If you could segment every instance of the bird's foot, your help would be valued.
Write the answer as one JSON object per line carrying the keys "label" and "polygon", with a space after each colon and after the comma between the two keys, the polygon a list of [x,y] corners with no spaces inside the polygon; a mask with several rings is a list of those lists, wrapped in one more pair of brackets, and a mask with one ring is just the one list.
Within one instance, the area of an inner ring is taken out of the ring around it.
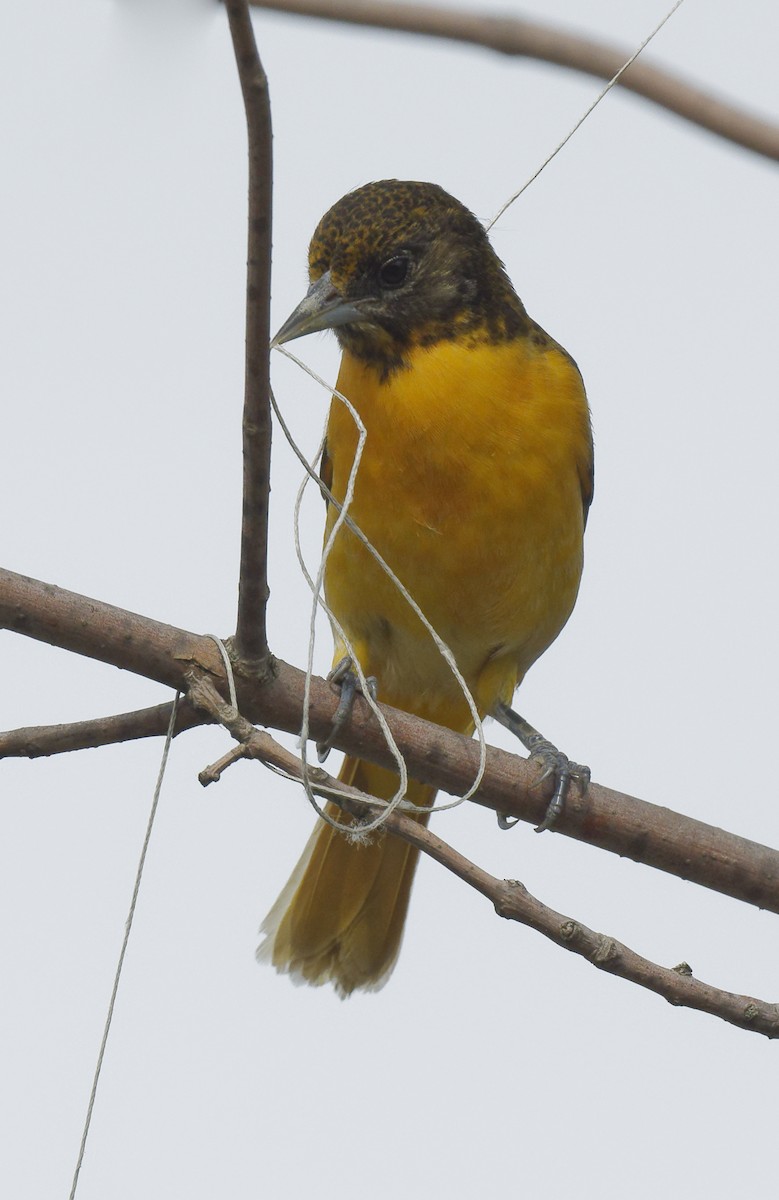
{"label": "bird's foot", "polygon": [[[356,694],[361,694],[362,690],[351,658],[346,656],[328,673],[327,680],[340,690],[340,700],[332,720],[330,733],[324,741],[317,743],[317,755],[320,763],[325,761],[335,740],[351,714]],[[377,700],[377,680],[373,675],[365,678],[371,699]]]}
{"label": "bird's foot", "polygon": [[[555,783],[554,791],[543,819],[536,828],[536,832],[542,832],[553,827],[563,811],[572,779],[577,781],[583,794],[587,791],[591,776],[590,767],[572,761],[507,705],[499,704],[492,715],[518,738],[529,752],[530,759],[539,763],[543,768],[536,786],[542,785],[551,775]],[[507,829],[516,824],[517,819],[498,812],[497,817],[500,828]]]}
{"label": "bird's foot", "polygon": [[555,779],[555,789],[543,819],[534,831],[539,832],[552,828],[563,811],[572,779],[577,780],[583,795],[587,790],[591,777],[590,767],[573,762],[546,739],[541,738],[535,748],[530,753],[530,759],[540,763],[543,769],[536,786],[540,785],[551,776]]}

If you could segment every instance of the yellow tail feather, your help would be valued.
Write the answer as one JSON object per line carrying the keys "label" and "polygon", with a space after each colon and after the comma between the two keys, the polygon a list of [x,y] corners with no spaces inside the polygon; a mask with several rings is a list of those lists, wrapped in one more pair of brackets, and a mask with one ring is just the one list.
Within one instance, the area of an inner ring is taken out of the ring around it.
{"label": "yellow tail feather", "polygon": [[[355,989],[377,990],[387,981],[399,953],[418,852],[398,839],[380,832],[364,845],[351,841],[323,822],[318,823],[294,872],[260,928],[266,936],[257,953],[258,959],[271,962],[278,971],[290,974],[294,982],[318,985],[331,982],[340,996],[345,998]],[[345,758],[339,779],[379,798],[390,799],[397,789],[397,777],[390,771],[354,758]],[[432,804],[433,789],[410,780],[406,798],[421,806]],[[326,806],[329,814],[343,821],[349,821],[334,804]],[[427,814],[420,814],[419,820],[427,823]]]}

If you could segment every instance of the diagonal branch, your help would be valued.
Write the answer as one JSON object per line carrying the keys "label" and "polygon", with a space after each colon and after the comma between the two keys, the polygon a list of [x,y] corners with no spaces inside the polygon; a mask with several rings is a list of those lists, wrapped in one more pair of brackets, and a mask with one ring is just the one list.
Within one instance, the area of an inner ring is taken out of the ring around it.
{"label": "diagonal branch", "polygon": [[[491,901],[498,915],[535,929],[564,949],[584,957],[596,967],[654,992],[674,1005],[704,1011],[738,1027],[779,1039],[779,1005],[729,992],[695,979],[686,963],[670,969],[650,961],[623,944],[549,908],[534,896],[517,880],[501,880],[490,875],[414,819],[397,810],[385,815],[385,829],[425,853]],[[191,700],[227,729],[239,743],[244,757],[253,757],[302,783],[301,762],[268,734],[258,730],[235,709],[225,703],[207,678],[190,680]],[[315,794],[333,801],[358,819],[375,815],[384,807],[368,795],[327,774],[320,767],[310,770],[310,781]],[[200,776],[204,784],[218,778],[219,772],[207,771]],[[220,770],[240,755],[225,755]]]}
{"label": "diagonal branch", "polygon": [[218,649],[212,640],[123,609],[0,568],[0,627],[154,680],[177,690],[183,690],[184,673],[195,661],[220,680],[224,680],[224,670]]}
{"label": "diagonal branch", "polygon": [[245,389],[243,420],[243,453],[244,471],[238,611],[235,642],[238,656],[257,665],[268,658],[266,625],[268,513],[270,480],[271,420],[269,398],[269,348],[272,176],[272,135],[268,82],[258,54],[246,0],[224,0],[243,97],[247,124],[249,171]]}
{"label": "diagonal branch", "polygon": [[[554,26],[507,16],[485,16],[476,12],[380,0],[250,0],[254,7],[330,20],[411,33],[478,45],[504,54],[540,60],[581,72],[609,81],[630,56],[630,52]],[[638,61],[622,74],[617,84],[723,138],[779,162],[779,126],[735,106],[686,81],[669,70]]]}
{"label": "diagonal branch", "polygon": [[[779,914],[779,852],[682,815],[593,783],[585,795],[571,795],[555,831]],[[212,638],[198,635],[0,569],[0,626],[132,671],[181,690],[188,689],[192,668],[206,672],[220,690],[226,691],[224,668]],[[381,707],[412,777],[455,795],[463,794],[472,783],[479,765],[479,747],[472,739],[386,706]],[[488,746],[485,778],[474,800],[481,805],[537,825],[546,809],[553,784],[549,779],[540,785],[537,764]],[[252,722],[297,734],[301,729],[305,687],[305,673],[283,662],[275,662],[273,677],[265,679],[238,661],[234,666],[240,708]],[[351,716],[334,741],[339,749],[391,768],[395,765],[368,705],[358,697]],[[326,680],[313,679],[310,697],[310,737],[322,741],[330,732],[338,698]]]}

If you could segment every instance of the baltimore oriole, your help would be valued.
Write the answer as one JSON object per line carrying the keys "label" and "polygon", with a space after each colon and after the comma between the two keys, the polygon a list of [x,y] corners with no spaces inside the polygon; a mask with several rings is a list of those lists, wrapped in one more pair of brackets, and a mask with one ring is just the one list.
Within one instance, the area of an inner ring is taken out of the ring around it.
{"label": "baltimore oriole", "polygon": [[[562,802],[573,766],[507,706],[528,669],[558,635],[574,607],[582,569],[582,539],[593,487],[593,450],[588,406],[580,373],[572,358],[528,316],[477,218],[441,188],[429,183],[386,181],[367,185],[345,196],[322,218],[309,247],[310,291],[274,339],[277,344],[317,330],[334,329],[343,352],[337,387],[356,407],[368,432],[350,514],[407,588],[455,657],[482,715],[492,714],[509,726],[557,777],[556,808]],[[257,955],[302,983],[332,983],[343,997],[357,988],[376,989],[386,981],[397,958],[418,852],[389,835],[359,846],[320,821],[286,887],[262,926],[266,937]],[[458,684],[421,622],[352,531],[342,527],[326,566],[326,599],[343,627],[366,676],[375,676],[381,701],[468,734],[474,723]],[[342,502],[357,443],[356,426],[340,401],[332,401],[320,474],[338,503]],[[347,757],[339,777],[373,795],[389,799],[398,785],[393,772]],[[421,806],[432,803],[432,789],[411,780],[406,797]],[[337,515],[331,503],[326,520],[328,534]],[[336,644],[335,663],[342,663],[345,648]]]}

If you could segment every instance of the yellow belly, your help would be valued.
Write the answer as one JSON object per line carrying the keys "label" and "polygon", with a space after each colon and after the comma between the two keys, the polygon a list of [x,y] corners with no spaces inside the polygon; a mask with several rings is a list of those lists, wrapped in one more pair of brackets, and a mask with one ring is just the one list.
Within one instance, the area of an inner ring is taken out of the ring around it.
{"label": "yellow belly", "polygon": [[[528,668],[555,638],[572,612],[581,576],[584,515],[581,486],[590,468],[592,452],[586,399],[577,369],[557,346],[523,341],[470,348],[447,342],[415,351],[410,367],[382,383],[374,371],[345,354],[337,385],[356,407],[368,432],[349,514],[401,580],[455,656],[483,714],[510,696]],[[326,567],[325,595],[366,673],[377,676],[381,700],[457,728],[469,729],[468,711],[450,671],[425,628],[381,568],[349,529],[340,529]],[[343,500],[358,438],[353,420],[337,397],[331,407],[327,438],[334,496]],[[328,533],[337,515],[332,505],[328,514]],[[337,645],[336,660],[346,651]]]}

